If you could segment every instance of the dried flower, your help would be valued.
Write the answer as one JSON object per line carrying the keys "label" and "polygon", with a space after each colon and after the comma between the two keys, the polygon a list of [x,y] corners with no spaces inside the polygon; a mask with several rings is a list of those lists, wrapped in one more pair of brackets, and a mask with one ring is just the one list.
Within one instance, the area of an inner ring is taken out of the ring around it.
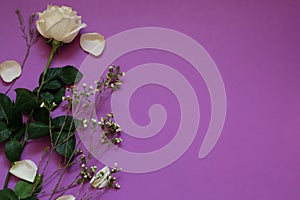
{"label": "dried flower", "polygon": [[108,178],[110,174],[110,171],[108,166],[106,166],[103,168],[99,171],[98,171],[96,175],[94,175],[90,182],[90,183],[94,188],[98,188],[100,189],[106,187],[106,186],[108,183]]}

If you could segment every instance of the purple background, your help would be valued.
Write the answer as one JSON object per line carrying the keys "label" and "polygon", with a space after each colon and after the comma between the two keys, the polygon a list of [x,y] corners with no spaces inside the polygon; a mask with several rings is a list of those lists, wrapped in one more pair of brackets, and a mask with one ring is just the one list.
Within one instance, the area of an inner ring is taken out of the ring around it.
{"label": "purple background", "polygon": [[[1,35],[0,39],[1,49],[0,63],[9,58],[21,62],[25,51],[25,46],[20,34],[17,18],[14,12],[18,7],[26,17],[33,12],[45,10],[47,4],[69,5],[74,8],[89,26],[81,32],[99,32],[107,38],[112,35],[132,28],[154,26],[173,29],[189,35],[204,47],[215,61],[222,75],[226,89],[228,104],[226,123],[219,141],[209,156],[202,160],[197,157],[199,149],[209,123],[210,111],[210,103],[206,86],[201,78],[188,63],[172,54],[153,50],[145,50],[129,53],[114,62],[126,71],[139,64],[154,62],[167,64],[178,70],[188,78],[192,86],[197,88],[197,94],[201,110],[201,122],[197,136],[192,145],[182,157],[170,166],[155,172],[143,174],[134,174],[124,173],[119,175],[122,188],[119,192],[106,192],[100,199],[145,199],[171,199],[175,200],[190,199],[218,200],[223,199],[264,200],[268,199],[277,200],[287,199],[292,200],[300,200],[300,134],[300,108],[297,104],[300,100],[299,86],[300,42],[300,2],[295,0],[283,1],[240,1],[236,0],[218,1],[190,1],[168,0],[141,1],[137,0],[123,1],[110,0],[96,1],[23,1],[11,0],[1,2],[0,12]],[[178,103],[172,93],[162,87],[152,85],[141,88],[132,98],[131,114],[138,124],[146,124],[149,120],[146,114],[148,106],[158,102],[166,106],[169,116],[167,125],[160,134],[144,141],[125,136],[124,148],[139,152],[145,152],[159,148],[171,139],[178,126],[179,114]],[[33,48],[22,75],[15,86],[33,89],[49,55],[50,49],[41,38]],[[63,66],[68,64],[79,66],[86,56],[79,46],[78,37],[72,44],[64,46],[60,54],[54,58],[53,66]],[[41,147],[47,143],[44,139],[27,146],[23,158],[32,158],[38,163]],[[3,184],[8,164],[3,153],[3,144],[0,148],[1,165],[5,170],[0,171],[0,185]],[[1,92],[5,91],[9,85],[0,82]],[[15,96],[12,91],[9,96]]]}

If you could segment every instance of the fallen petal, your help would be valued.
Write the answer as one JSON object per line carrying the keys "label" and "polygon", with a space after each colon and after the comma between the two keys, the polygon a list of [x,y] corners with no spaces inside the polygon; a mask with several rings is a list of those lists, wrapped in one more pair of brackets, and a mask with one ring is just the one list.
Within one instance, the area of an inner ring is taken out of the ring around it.
{"label": "fallen petal", "polygon": [[75,197],[72,195],[67,195],[59,197],[55,200],[75,200]]}
{"label": "fallen petal", "polygon": [[0,65],[0,75],[4,81],[8,83],[12,81],[16,78],[20,76],[22,71],[22,69],[19,63],[13,60],[10,60],[6,61],[1,64]]}
{"label": "fallen petal", "polygon": [[90,182],[91,185],[95,188],[99,188],[99,189],[103,188],[107,185],[108,179],[109,174],[110,176],[110,170],[108,166],[106,166],[103,168],[99,171],[98,171],[96,175],[94,175]]}
{"label": "fallen petal", "polygon": [[104,36],[103,36],[98,33],[84,33],[86,34],[82,34],[80,38],[80,44],[82,49],[87,52],[95,56],[99,56],[103,52],[105,45],[105,43]]}
{"label": "fallen petal", "polygon": [[36,174],[37,174],[37,167],[35,163],[33,161],[29,160],[21,160],[23,161],[18,161],[14,163],[12,167],[10,169],[10,173],[23,180],[29,181],[30,182],[34,182]]}

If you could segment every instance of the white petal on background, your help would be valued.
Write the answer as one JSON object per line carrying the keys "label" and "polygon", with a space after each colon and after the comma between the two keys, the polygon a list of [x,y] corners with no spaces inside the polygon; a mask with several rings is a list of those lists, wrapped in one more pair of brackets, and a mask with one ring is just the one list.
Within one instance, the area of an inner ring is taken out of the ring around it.
{"label": "white petal on background", "polygon": [[21,65],[17,62],[13,60],[8,60],[0,64],[0,75],[4,81],[8,83],[12,81],[16,78],[20,76],[22,71]]}
{"label": "white petal on background", "polygon": [[104,36],[98,33],[84,33],[86,34],[82,34],[80,38],[80,44],[82,49],[87,52],[95,56],[99,56],[103,52],[105,45],[105,43]]}
{"label": "white petal on background", "polygon": [[35,163],[33,161],[29,160],[21,160],[23,161],[18,161],[14,163],[10,170],[10,173],[23,180],[29,181],[30,182],[34,182],[37,171],[37,167]]}
{"label": "white petal on background", "polygon": [[64,195],[66,196],[62,196],[56,199],[57,200],[75,200],[75,197],[72,195]]}
{"label": "white petal on background", "polygon": [[110,176],[110,170],[108,166],[106,166],[103,168],[99,171],[98,171],[96,175],[94,175],[90,182],[91,185],[95,188],[99,188],[99,189],[103,188],[107,185],[108,179],[109,174]]}

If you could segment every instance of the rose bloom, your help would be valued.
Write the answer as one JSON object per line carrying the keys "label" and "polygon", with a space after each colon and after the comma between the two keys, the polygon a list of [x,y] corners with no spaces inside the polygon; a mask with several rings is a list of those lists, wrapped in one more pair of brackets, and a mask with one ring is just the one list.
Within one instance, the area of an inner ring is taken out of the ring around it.
{"label": "rose bloom", "polygon": [[47,9],[43,13],[38,12],[39,19],[36,22],[36,26],[38,31],[43,37],[56,40],[64,43],[68,43],[72,42],[77,35],[81,29],[86,27],[86,24],[81,22],[81,16],[77,16],[77,12],[72,10],[72,8],[64,6],[61,7],[57,6],[48,5]]}

